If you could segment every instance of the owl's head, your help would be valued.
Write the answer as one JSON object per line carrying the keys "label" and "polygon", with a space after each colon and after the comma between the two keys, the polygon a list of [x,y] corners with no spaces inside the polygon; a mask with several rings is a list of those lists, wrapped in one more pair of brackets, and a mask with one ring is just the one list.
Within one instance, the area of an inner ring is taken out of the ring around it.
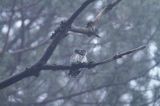
{"label": "owl's head", "polygon": [[75,53],[83,56],[87,54],[87,51],[83,49],[75,49],[74,51]]}

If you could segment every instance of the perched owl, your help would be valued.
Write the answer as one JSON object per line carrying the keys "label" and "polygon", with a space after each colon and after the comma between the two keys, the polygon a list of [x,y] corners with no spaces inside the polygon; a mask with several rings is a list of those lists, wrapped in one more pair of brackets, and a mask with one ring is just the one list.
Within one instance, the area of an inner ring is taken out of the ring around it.
{"label": "perched owl", "polygon": [[76,67],[76,65],[80,64],[81,63],[87,63],[88,62],[87,58],[87,54],[86,50],[80,49],[75,49],[73,55],[72,55],[70,60],[71,62],[72,67],[74,64],[75,68],[75,69],[70,70],[68,74],[69,76],[76,77],[78,75],[80,75],[78,74],[82,71],[80,69],[79,71]]}

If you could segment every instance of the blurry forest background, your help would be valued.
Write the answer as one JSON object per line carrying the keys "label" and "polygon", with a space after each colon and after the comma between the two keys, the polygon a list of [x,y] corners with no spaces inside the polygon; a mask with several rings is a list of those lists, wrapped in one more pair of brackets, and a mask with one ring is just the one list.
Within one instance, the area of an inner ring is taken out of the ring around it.
{"label": "blurry forest background", "polygon": [[[67,71],[42,71],[39,77],[30,77],[20,81],[0,91],[0,106],[160,106],[160,67],[159,69],[160,58],[160,0],[122,0],[119,4],[114,7],[110,12],[103,16],[98,25],[100,38],[94,37],[88,37],[81,34],[70,32],[69,36],[62,40],[56,49],[48,63],[49,64],[60,64],[69,65],[70,57],[72,55],[75,48],[81,48],[88,51],[88,57],[95,61],[100,61],[111,57],[117,53],[126,51],[142,45],[148,41],[147,48],[133,54],[124,56],[124,57],[115,61],[101,65],[91,69],[83,69],[85,70],[78,79],[71,79],[66,75]],[[25,68],[30,66],[40,59],[50,41],[48,40],[54,30],[55,30],[62,20],[66,19],[86,0],[0,0],[0,81],[4,80],[11,76],[23,71]],[[85,27],[87,21],[92,19],[99,11],[107,5],[113,2],[113,0],[97,0],[89,5],[76,20],[73,24],[80,26]]]}

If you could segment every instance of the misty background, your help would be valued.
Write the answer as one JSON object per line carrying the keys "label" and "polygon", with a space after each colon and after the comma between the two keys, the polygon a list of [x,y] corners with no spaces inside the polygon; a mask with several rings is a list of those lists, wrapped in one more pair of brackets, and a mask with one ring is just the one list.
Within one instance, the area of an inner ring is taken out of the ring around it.
{"label": "misty background", "polygon": [[[70,57],[72,56],[74,49],[79,48],[87,50],[88,53],[87,58],[93,61],[98,62],[111,57],[116,54],[138,47],[147,43],[147,48],[132,54],[124,56],[121,58],[106,64],[101,65],[90,69],[82,69],[83,71],[78,78],[70,78],[66,75],[68,71],[58,71],[54,72],[49,70],[41,71],[40,77],[30,77],[22,80],[0,91],[0,106],[160,106],[160,67],[159,69],[160,57],[160,4],[160,0],[122,0],[119,4],[114,7],[111,11],[102,17],[97,27],[99,31],[99,35],[102,38],[90,37],[77,33],[69,32],[69,35],[60,42],[52,56],[48,62],[48,64],[53,64],[70,65]],[[23,71],[25,68],[30,66],[40,59],[50,42],[49,38],[62,21],[70,17],[72,14],[85,0],[0,0],[0,81],[4,80],[11,76]],[[99,11],[100,11],[106,6],[116,0],[96,0],[85,9],[76,20],[74,24],[85,28],[87,22],[93,19]]]}

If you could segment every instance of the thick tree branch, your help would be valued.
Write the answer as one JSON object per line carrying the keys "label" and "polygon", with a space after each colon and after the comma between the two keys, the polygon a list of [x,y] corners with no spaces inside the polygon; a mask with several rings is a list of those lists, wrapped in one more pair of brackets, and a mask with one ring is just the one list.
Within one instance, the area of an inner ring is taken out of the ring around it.
{"label": "thick tree branch", "polygon": [[12,76],[9,78],[1,82],[0,83],[0,89],[2,89],[9,86],[10,85],[19,81],[27,77],[33,76],[34,73],[32,73],[36,70],[32,70],[26,69],[26,70],[22,72]]}

